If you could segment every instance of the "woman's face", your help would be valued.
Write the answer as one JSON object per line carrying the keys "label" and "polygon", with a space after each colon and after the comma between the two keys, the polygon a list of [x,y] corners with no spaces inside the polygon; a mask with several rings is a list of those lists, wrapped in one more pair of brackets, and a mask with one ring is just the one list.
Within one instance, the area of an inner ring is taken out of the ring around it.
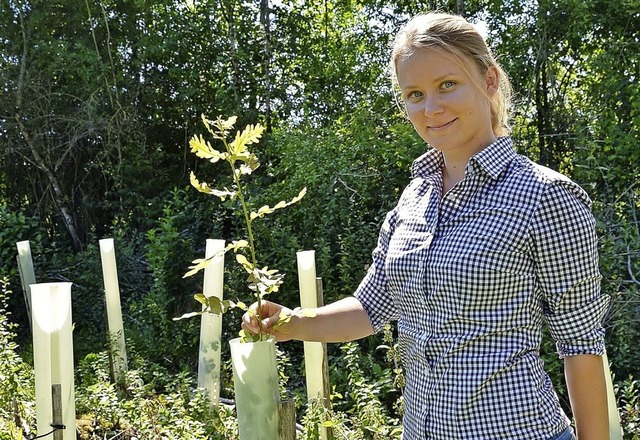
{"label": "woman's face", "polygon": [[466,59],[464,67],[450,54],[442,50],[430,48],[421,48],[416,50],[409,56],[397,61],[396,68],[397,78],[409,118],[421,138],[430,145],[446,154],[463,154],[469,157],[496,140],[492,129],[490,99],[496,92],[498,85],[498,71],[494,68],[489,68],[485,74],[480,73],[476,65]]}

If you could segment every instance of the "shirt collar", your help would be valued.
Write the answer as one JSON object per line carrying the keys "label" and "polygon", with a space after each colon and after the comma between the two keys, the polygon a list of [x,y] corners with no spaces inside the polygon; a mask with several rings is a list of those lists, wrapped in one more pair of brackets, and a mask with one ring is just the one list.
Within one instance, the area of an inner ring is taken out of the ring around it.
{"label": "shirt collar", "polygon": [[507,136],[499,138],[494,142],[476,154],[470,160],[466,172],[471,173],[477,172],[480,169],[484,170],[492,179],[497,179],[502,172],[517,155],[514,149],[512,139]]}
{"label": "shirt collar", "polygon": [[[466,170],[466,174],[472,174],[483,169],[491,178],[496,179],[517,154],[514,149],[512,139],[508,136],[499,138],[494,142],[473,156],[470,160]],[[440,172],[444,164],[444,158],[442,152],[435,149],[431,149],[414,161],[411,168],[411,172],[412,178],[421,177],[425,177]]]}

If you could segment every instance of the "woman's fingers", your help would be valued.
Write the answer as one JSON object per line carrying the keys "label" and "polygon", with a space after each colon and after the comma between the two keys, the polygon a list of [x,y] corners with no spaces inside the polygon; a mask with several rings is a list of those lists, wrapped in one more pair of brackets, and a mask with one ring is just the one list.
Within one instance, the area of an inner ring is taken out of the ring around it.
{"label": "woman's fingers", "polygon": [[244,330],[255,334],[260,332],[260,326],[258,322],[260,318],[263,331],[270,332],[271,327],[276,323],[283,306],[267,301],[262,301],[261,303],[260,310],[258,310],[258,304],[255,302],[243,316],[242,321],[242,327]]}
{"label": "woman's fingers", "polygon": [[[243,316],[241,325],[242,329],[253,334],[259,334],[262,327],[263,333],[272,334],[278,341],[291,339],[283,331],[283,327],[273,328],[280,319],[281,312],[289,314],[293,311],[278,304],[268,301],[262,301],[259,311],[257,303],[254,303]],[[260,324],[258,321],[260,318]]]}

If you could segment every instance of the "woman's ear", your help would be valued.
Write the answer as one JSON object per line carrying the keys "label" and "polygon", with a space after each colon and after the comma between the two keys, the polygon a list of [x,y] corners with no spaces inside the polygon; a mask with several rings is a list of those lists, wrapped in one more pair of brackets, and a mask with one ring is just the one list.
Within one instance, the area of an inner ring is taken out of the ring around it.
{"label": "woman's ear", "polygon": [[493,96],[494,93],[498,90],[499,86],[500,74],[496,66],[489,66],[485,75],[486,86],[486,90],[489,96]]}

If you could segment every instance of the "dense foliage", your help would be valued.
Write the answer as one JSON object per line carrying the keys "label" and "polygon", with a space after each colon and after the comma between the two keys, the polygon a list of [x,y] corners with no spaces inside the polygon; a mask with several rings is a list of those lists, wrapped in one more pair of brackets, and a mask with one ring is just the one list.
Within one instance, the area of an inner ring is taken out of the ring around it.
{"label": "dense foliage", "polygon": [[[199,335],[197,320],[171,321],[195,307],[192,295],[201,289],[201,279],[182,277],[191,260],[203,256],[205,239],[240,237],[241,221],[227,202],[215,203],[189,187],[189,171],[219,187],[230,186],[229,178],[188,155],[188,139],[200,132],[200,114],[240,117],[237,126],[260,122],[268,129],[258,151],[262,165],[252,176],[257,182],[247,201],[273,204],[307,186],[308,194],[295,209],[282,211],[255,226],[259,259],[287,274],[277,300],[297,306],[295,251],[315,248],[319,275],[323,278],[326,302],[351,294],[365,271],[383,218],[407,182],[409,165],[425,148],[403,116],[387,76],[388,39],[411,14],[434,8],[458,12],[487,27],[488,38],[512,78],[517,96],[513,135],[521,152],[572,177],[591,194],[598,226],[603,289],[614,300],[606,323],[608,346],[628,438],[640,436],[639,350],[640,324],[640,85],[640,0],[467,0],[399,1],[103,0],[78,4],[65,0],[0,0],[0,278],[4,277],[0,309],[0,438],[20,438],[33,428],[33,381],[29,326],[15,257],[17,241],[30,240],[38,281],[72,280],[79,413],[98,437],[117,434],[172,438],[231,438],[234,422],[230,408],[211,415],[193,383]],[[344,438],[394,438],[401,409],[394,362],[380,349],[382,335],[351,344],[330,346],[334,412],[327,416],[302,398],[301,345],[282,344],[283,385],[295,394],[307,438],[314,438],[313,424],[322,419]],[[126,335],[132,359],[130,390],[118,390],[109,383],[105,355],[103,290],[97,240],[115,238]],[[565,400],[561,364],[549,339],[543,347],[548,369]],[[229,270],[224,296],[231,299],[246,281],[243,273]],[[225,340],[238,332],[238,315],[225,316]],[[232,397],[227,382],[223,397]]]}

